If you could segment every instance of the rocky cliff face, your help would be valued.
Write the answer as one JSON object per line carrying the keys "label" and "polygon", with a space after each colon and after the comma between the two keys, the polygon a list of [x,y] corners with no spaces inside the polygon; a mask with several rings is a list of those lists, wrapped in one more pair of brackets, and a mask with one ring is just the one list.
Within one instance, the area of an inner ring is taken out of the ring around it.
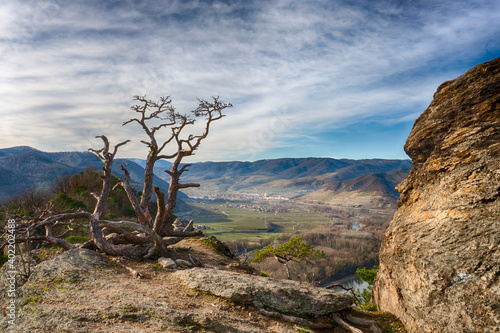
{"label": "rocky cliff face", "polygon": [[374,289],[374,299],[380,309],[398,315],[409,332],[500,332],[500,57],[492,61],[479,65],[454,80],[443,83],[438,89],[431,104],[416,121],[405,146],[406,153],[412,158],[413,166],[408,178],[397,187],[401,195],[395,215],[386,234],[380,254],[380,269]]}

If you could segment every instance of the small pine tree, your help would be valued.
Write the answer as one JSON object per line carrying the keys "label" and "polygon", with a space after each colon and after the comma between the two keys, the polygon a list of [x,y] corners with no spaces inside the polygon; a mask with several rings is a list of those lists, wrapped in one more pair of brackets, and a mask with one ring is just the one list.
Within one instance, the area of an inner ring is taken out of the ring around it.
{"label": "small pine tree", "polygon": [[325,257],[325,253],[322,251],[314,249],[314,246],[306,242],[302,242],[302,237],[297,237],[289,239],[289,241],[276,248],[271,244],[270,244],[261,250],[256,250],[254,254],[255,256],[252,262],[260,263],[267,258],[273,257],[281,264],[285,267],[288,279],[291,279],[290,270],[288,264],[290,261],[299,263],[303,261],[309,261],[312,259]]}
{"label": "small pine tree", "polygon": [[[376,309],[374,305],[371,303],[373,284],[374,286],[375,279],[379,269],[379,267],[375,265],[371,270],[364,268],[356,270],[356,275],[358,275],[362,281],[366,282],[369,284],[368,288],[364,288],[363,291],[358,292],[354,291],[357,302],[358,307],[362,309],[372,311]],[[361,299],[361,301],[358,300]]]}

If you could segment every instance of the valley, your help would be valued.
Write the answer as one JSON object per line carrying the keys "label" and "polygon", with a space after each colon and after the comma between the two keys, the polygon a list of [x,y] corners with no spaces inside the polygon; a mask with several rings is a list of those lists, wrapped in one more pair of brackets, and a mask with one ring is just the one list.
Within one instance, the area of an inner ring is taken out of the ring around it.
{"label": "valley", "polygon": [[[353,274],[358,267],[370,267],[376,263],[381,239],[394,213],[399,194],[395,190],[395,186],[407,177],[411,162],[407,160],[384,160],[380,159],[358,160],[323,158],[285,158],[250,162],[206,162],[192,164],[183,175],[182,182],[199,183],[200,187],[186,189],[179,193],[175,215],[190,220],[208,236],[214,236],[225,243],[245,262],[253,250],[262,248],[269,244],[281,244],[293,236],[299,236],[326,253],[326,258],[312,267],[296,263],[290,266],[296,278],[316,283],[323,282]],[[88,153],[70,152],[48,153],[29,147],[15,147],[0,150],[0,199],[15,195],[26,195],[26,189],[36,189],[44,192],[47,199],[57,191],[52,183],[60,177],[78,173],[81,177],[100,169],[100,162]],[[131,177],[131,185],[138,191],[142,190],[140,185],[144,178],[144,159],[117,159],[112,169],[114,177],[122,177],[121,164],[128,169]],[[93,205],[93,197],[77,188],[67,193],[64,205]],[[166,192],[168,188],[169,175],[163,171],[171,165],[167,160],[156,164],[154,185]],[[259,269],[276,278],[284,278],[282,268],[271,259],[256,265]],[[123,193],[114,194],[122,212],[134,211],[125,207],[127,201]],[[130,219],[133,215],[121,216],[110,205],[107,217],[117,219]],[[100,191],[98,183],[92,191]],[[85,189],[91,190],[88,184]]]}

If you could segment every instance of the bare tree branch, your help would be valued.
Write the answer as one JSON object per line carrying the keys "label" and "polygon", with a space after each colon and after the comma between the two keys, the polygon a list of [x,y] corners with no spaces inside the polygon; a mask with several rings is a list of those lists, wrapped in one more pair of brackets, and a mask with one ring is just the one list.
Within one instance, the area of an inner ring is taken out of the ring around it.
{"label": "bare tree branch", "polygon": [[187,168],[193,165],[191,164],[187,164],[183,165],[181,169],[179,171],[179,175],[181,175],[186,171],[188,171]]}
{"label": "bare tree branch", "polygon": [[130,175],[127,169],[122,165],[121,168],[125,175],[120,181],[117,185],[119,185],[123,187],[132,206],[139,220],[140,224],[144,225],[149,227],[152,226],[152,219],[150,214],[148,210],[144,210],[136,196],[134,190],[130,184]]}
{"label": "bare tree branch", "polygon": [[[73,244],[69,243],[63,239],[54,237],[52,234],[52,229],[58,225],[60,223],[53,223],[55,224],[51,224],[45,225],[46,233],[46,240],[50,243],[54,245],[59,246],[67,250],[72,249],[77,247]],[[68,223],[63,223],[66,224]]]}
{"label": "bare tree branch", "polygon": [[79,218],[84,218],[89,219],[91,215],[90,213],[86,212],[75,212],[71,213],[59,214],[46,218],[42,222],[33,224],[28,227],[25,232],[29,232],[36,228],[48,225],[56,222],[57,221],[71,220]]}
{"label": "bare tree branch", "polygon": [[340,318],[341,317],[336,314],[331,314],[332,317],[338,325],[352,333],[363,333],[363,331],[357,328],[350,325],[346,322]]}

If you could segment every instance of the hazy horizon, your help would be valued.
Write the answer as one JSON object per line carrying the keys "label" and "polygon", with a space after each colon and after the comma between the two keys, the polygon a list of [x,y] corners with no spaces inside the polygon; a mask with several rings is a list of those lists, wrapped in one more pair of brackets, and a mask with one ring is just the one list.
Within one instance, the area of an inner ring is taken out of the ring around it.
{"label": "hazy horizon", "polygon": [[[188,156],[182,164],[193,163],[207,163],[230,162],[254,162],[266,160],[291,159],[327,159],[350,160],[406,160],[411,161],[410,157],[402,158],[397,158],[389,159],[373,157],[374,158],[348,158],[340,157],[318,156],[314,156],[292,157],[280,156],[282,157],[266,158],[259,159],[253,160],[227,160],[223,161],[213,160],[200,161],[194,162],[190,161]],[[19,146],[5,147],[1,147],[0,150],[15,148],[22,148],[24,147],[29,148],[45,153],[92,153],[88,151],[80,151],[76,150],[66,151],[58,151],[42,150],[36,147],[24,145]],[[116,157],[120,159],[139,160],[145,162],[147,158],[133,157],[125,156],[125,151],[122,156]],[[156,164],[163,162],[170,162],[170,159],[161,159],[156,162]]]}
{"label": "hazy horizon", "polygon": [[95,135],[107,135],[113,145],[129,138],[134,141],[121,149],[118,157],[146,158],[145,146],[139,142],[146,138],[138,126],[120,124],[134,116],[130,108],[133,95],[144,95],[155,100],[168,94],[179,112],[187,112],[197,107],[197,98],[210,99],[213,94],[235,106],[226,111],[227,116],[215,124],[209,137],[187,162],[218,161],[252,161],[264,159],[308,157],[407,159],[403,146],[415,119],[426,109],[439,85],[464,73],[473,66],[500,56],[500,3],[496,1],[266,1],[262,0],[240,1],[86,1],[49,0],[30,4],[19,0],[5,0],[0,5],[0,63],[3,73],[0,77],[0,100],[4,103],[0,113],[0,148],[25,145],[46,151],[82,151],[102,145]]}

